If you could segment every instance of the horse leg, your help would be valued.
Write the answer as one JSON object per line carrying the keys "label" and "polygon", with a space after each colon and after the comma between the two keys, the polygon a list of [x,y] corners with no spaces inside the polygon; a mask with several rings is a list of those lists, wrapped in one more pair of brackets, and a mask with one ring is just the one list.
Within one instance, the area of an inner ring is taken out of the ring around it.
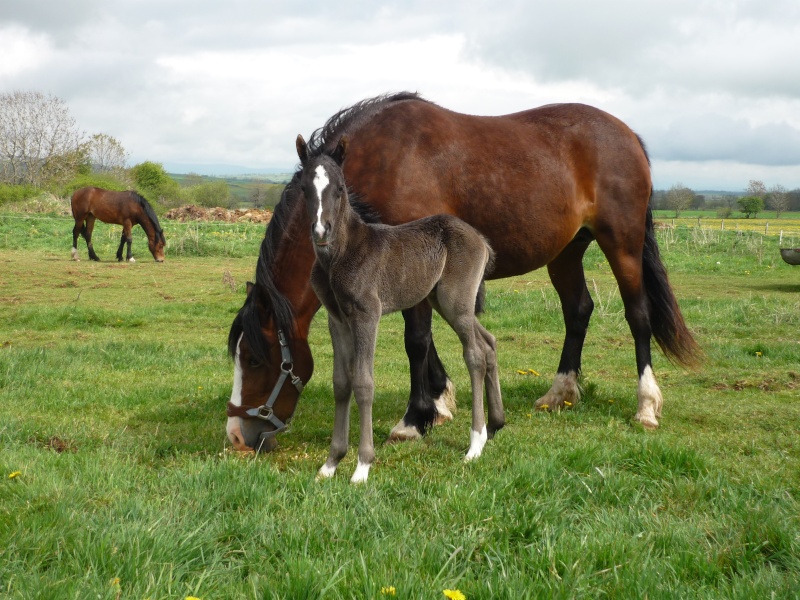
{"label": "horse leg", "polygon": [[432,308],[428,302],[423,302],[402,312],[405,322],[405,348],[409,359],[411,387],[407,410],[402,420],[397,423],[390,433],[388,441],[400,441],[420,438],[430,426],[452,419],[452,413],[448,401],[455,408],[453,389],[433,344],[431,329]]}
{"label": "horse leg", "polygon": [[80,260],[77,248],[77,241],[82,232],[85,229],[84,220],[85,219],[76,217],[75,221],[75,225],[73,229],[73,242],[71,250],[72,260],[76,261],[80,261]]}
{"label": "horse leg", "polygon": [[578,401],[580,394],[578,379],[581,368],[582,351],[590,317],[593,311],[594,305],[586,285],[582,261],[586,249],[591,242],[591,238],[575,238],[548,266],[548,271],[551,281],[559,296],[561,303],[566,332],[559,365],[553,383],[547,393],[535,402],[535,407],[544,410],[558,410]]}
{"label": "horse leg", "polygon": [[123,227],[120,244],[117,253],[117,261],[123,261],[122,255],[123,247],[127,242],[127,261],[131,262],[135,262],[132,256],[131,243],[132,245],[132,224],[127,220],[123,225]]}
{"label": "horse leg", "polygon": [[476,336],[479,342],[483,342],[486,371],[484,380],[488,409],[488,438],[492,439],[495,433],[501,429],[505,423],[501,392],[499,380],[495,337],[483,327],[476,317],[475,322]]}
{"label": "horse leg", "polygon": [[625,316],[634,339],[638,378],[638,408],[634,419],[648,429],[654,429],[659,426],[658,419],[661,415],[663,399],[660,389],[656,382],[652,368],[651,346],[650,342],[652,334],[649,305],[643,283],[642,270],[642,244],[608,244],[604,244],[602,239],[598,236],[598,243],[605,253],[618,284],[625,309]]}
{"label": "horse leg", "polygon": [[353,367],[353,343],[351,334],[348,326],[329,315],[329,326],[334,352],[333,385],[335,408],[334,426],[329,456],[326,462],[320,469],[317,476],[318,480],[334,476],[339,463],[346,454],[348,449],[350,403],[352,395],[352,388],[351,375]]}
{"label": "horse leg", "polygon": [[360,434],[358,452],[358,465],[351,479],[351,483],[361,483],[367,481],[370,468],[375,458],[372,416],[372,407],[374,399],[374,358],[380,315],[380,307],[374,315],[364,314],[350,320],[350,325],[353,330],[354,352],[351,378],[354,396],[359,410]]}
{"label": "horse leg", "polygon": [[93,248],[92,239],[92,235],[96,219],[93,214],[88,214],[85,224],[81,232],[85,240],[86,240],[88,252],[90,260],[96,261],[100,260]]}

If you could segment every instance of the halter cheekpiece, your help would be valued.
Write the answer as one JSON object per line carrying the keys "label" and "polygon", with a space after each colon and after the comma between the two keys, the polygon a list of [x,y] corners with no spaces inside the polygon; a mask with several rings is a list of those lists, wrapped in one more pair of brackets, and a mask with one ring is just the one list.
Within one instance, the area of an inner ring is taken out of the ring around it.
{"label": "halter cheekpiece", "polygon": [[270,422],[276,429],[261,434],[262,439],[272,437],[289,428],[291,420],[294,414],[294,409],[284,423],[273,413],[273,406],[288,378],[300,394],[304,387],[302,380],[293,373],[293,359],[283,331],[279,329],[278,336],[281,352],[281,373],[267,401],[258,407],[249,408],[244,406],[237,406],[228,401],[227,408],[227,416],[248,419],[258,419]]}

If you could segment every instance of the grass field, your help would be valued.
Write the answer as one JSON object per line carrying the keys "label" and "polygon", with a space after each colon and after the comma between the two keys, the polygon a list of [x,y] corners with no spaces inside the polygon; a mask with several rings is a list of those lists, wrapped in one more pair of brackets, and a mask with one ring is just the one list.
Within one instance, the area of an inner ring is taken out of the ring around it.
{"label": "grass field", "polygon": [[[168,241],[166,263],[151,261],[141,229],[134,230],[135,264],[112,262],[120,229],[97,224],[95,246],[104,263],[80,262],[68,261],[72,224],[64,217],[0,213],[0,557],[0,598],[444,598],[443,590],[459,590],[468,598],[791,598],[800,596],[800,270],[780,261],[776,234],[682,225],[657,232],[681,306],[707,357],[697,371],[673,366],[656,353],[654,367],[666,401],[660,430],[647,433],[630,422],[636,408],[636,380],[632,344],[610,268],[594,245],[586,256],[586,277],[596,305],[584,355],[584,400],[571,410],[555,414],[533,412],[533,401],[547,390],[558,363],[563,327],[558,299],[544,272],[489,283],[485,324],[497,337],[507,424],[473,465],[462,460],[469,443],[468,379],[456,337],[438,320],[435,324],[436,343],[458,389],[460,409],[454,422],[441,426],[420,442],[377,447],[378,458],[366,486],[350,486],[357,440],[333,481],[315,482],[314,475],[326,457],[332,425],[331,352],[323,313],[316,317],[310,337],[317,369],[303,396],[293,427],[273,454],[255,459],[229,451],[224,430],[233,369],[225,351],[227,332],[253,273],[263,225],[163,223]],[[376,368],[375,432],[380,443],[404,411],[409,384],[400,317],[382,320]],[[782,245],[800,246],[800,235],[789,233]]]}

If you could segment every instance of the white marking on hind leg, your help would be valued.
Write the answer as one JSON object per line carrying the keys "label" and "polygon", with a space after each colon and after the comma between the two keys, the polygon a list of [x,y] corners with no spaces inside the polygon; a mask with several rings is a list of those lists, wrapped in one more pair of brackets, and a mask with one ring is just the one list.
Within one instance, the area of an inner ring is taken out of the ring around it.
{"label": "white marking on hind leg", "polygon": [[661,415],[661,411],[663,400],[660,388],[657,384],[651,367],[647,366],[639,379],[638,388],[638,409],[634,419],[640,423],[646,428],[650,429],[654,429],[659,426],[658,419]]}
{"label": "white marking on hind leg", "polygon": [[332,477],[336,473],[337,466],[329,466],[326,462],[319,470],[317,476],[317,480],[327,479]]}
{"label": "white marking on hind leg", "polygon": [[559,410],[565,407],[567,402],[573,405],[577,402],[580,396],[580,389],[577,382],[577,374],[574,370],[567,373],[557,373],[552,385],[548,392],[541,398],[536,401],[535,406],[537,409],[550,410]]}
{"label": "white marking on hind leg", "polygon": [[129,262],[133,263],[137,262],[136,261],[134,257],[131,257],[129,260]]}
{"label": "white marking on hind leg", "polygon": [[485,424],[480,432],[471,430],[470,441],[470,448],[464,459],[467,462],[475,459],[480,456],[488,438],[487,429]]}
{"label": "white marking on hind leg", "polygon": [[357,484],[358,483],[363,483],[367,481],[371,464],[363,463],[359,459],[356,470],[351,478],[351,483]]}

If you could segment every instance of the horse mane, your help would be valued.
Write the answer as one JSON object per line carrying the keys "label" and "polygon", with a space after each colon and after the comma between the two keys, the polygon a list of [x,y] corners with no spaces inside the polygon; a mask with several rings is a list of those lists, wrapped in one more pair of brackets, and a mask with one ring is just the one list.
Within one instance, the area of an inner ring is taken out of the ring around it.
{"label": "horse mane", "polygon": [[141,195],[134,191],[129,191],[129,193],[133,198],[137,202],[141,205],[146,215],[150,220],[154,227],[156,235],[156,239],[161,241],[162,243],[166,243],[163,232],[156,214],[149,202]]}
{"label": "horse mane", "polygon": [[[268,223],[257,261],[255,286],[234,320],[228,338],[228,351],[231,356],[235,356],[239,335],[244,334],[256,359],[263,361],[267,358],[269,350],[261,330],[261,325],[255,303],[257,294],[263,292],[273,311],[276,327],[281,330],[289,341],[293,338],[295,318],[290,303],[275,285],[272,270],[280,244],[286,239],[289,221],[299,195],[299,180],[302,169],[298,167],[289,183],[285,187]],[[310,157],[316,157],[332,151],[342,135],[354,132],[389,105],[406,100],[423,100],[417,93],[399,92],[366,99],[340,111],[328,119],[324,125],[313,132],[307,145]],[[365,222],[380,222],[377,213],[367,204],[358,200],[357,194],[353,194],[351,204]]]}

